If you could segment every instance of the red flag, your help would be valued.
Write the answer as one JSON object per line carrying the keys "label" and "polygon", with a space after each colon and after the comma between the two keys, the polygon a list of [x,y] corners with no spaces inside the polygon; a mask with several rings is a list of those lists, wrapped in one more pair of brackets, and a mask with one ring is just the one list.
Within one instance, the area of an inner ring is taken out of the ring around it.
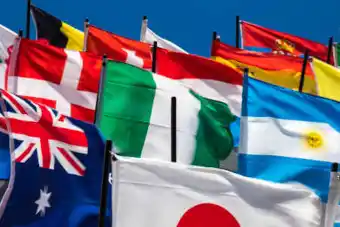
{"label": "red flag", "polygon": [[68,50],[51,46],[40,41],[34,41],[26,39],[21,39],[18,47],[16,59],[13,72],[10,72],[8,79],[8,90],[18,95],[23,96],[33,101],[44,104],[56,109],[61,113],[87,122],[93,122],[94,118],[102,62],[101,58],[89,53]]}
{"label": "red flag", "polygon": [[106,54],[108,58],[122,62],[128,63],[139,67],[147,69],[151,69],[152,64],[151,51],[151,47],[149,44],[129,39],[109,32],[90,25],[88,28],[86,46],[86,50],[99,56]]}
{"label": "red flag", "polygon": [[299,56],[304,54],[306,50],[309,50],[309,55],[316,57],[324,61],[328,60],[327,59],[328,53],[328,47],[324,45],[310,40],[286,33],[281,32],[273,30],[254,24],[243,21],[241,23],[242,28],[242,32],[243,46],[246,48],[261,48],[268,49],[275,53],[293,55]]}

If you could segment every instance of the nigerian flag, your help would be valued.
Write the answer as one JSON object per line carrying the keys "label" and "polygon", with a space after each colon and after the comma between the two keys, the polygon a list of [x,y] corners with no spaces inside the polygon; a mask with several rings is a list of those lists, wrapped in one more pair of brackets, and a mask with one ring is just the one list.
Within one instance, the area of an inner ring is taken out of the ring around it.
{"label": "nigerian flag", "polygon": [[235,116],[230,111],[228,106],[224,103],[207,99],[202,97],[190,90],[179,82],[168,77],[160,75],[123,63],[108,61],[106,66],[105,75],[102,79],[102,87],[99,100],[96,124],[101,130],[106,138],[112,140],[120,155],[127,156],[158,159],[167,161],[171,161],[171,97],[175,96],[177,100],[177,162],[196,165],[218,167],[220,160],[224,160],[230,153],[233,147],[233,141],[229,126],[231,122],[235,120]]}

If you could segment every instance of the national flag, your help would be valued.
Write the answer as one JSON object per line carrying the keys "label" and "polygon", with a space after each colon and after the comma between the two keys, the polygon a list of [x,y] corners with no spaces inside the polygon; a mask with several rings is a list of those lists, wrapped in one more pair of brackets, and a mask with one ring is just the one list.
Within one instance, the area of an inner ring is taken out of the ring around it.
{"label": "national flag", "polygon": [[7,72],[9,63],[9,60],[11,49],[14,44],[17,34],[11,30],[0,24],[0,88],[3,89],[5,88]]}
{"label": "national flag", "polygon": [[[200,95],[206,98],[223,103],[228,106],[232,113],[239,118],[241,113],[242,89],[243,73],[233,68],[203,57],[187,54],[169,51],[162,49],[157,49],[157,65],[156,69],[158,74],[166,76],[171,79],[176,80],[188,88],[193,90]],[[239,136],[239,128],[237,124],[240,121],[235,121],[231,128],[234,140],[234,146],[238,146]]]}
{"label": "national flag", "polygon": [[166,39],[161,37],[153,31],[148,27],[148,20],[146,19],[142,21],[141,38],[140,42],[141,41],[153,45],[155,41],[157,42],[157,46],[165,49],[178,52],[187,53],[186,51],[174,43]]}
{"label": "national flag", "polygon": [[31,4],[31,13],[36,27],[37,35],[37,39],[43,39],[47,40],[50,44],[54,46],[71,50],[82,51],[84,43],[84,33],[81,31],[64,22],[43,10]]}
{"label": "national flag", "polygon": [[[212,58],[217,61],[243,71],[245,67],[248,68],[250,76],[261,80],[267,82],[288,88],[298,90],[299,88],[303,63],[303,59],[297,57],[276,55],[269,53],[261,53],[234,48],[217,40],[213,41]],[[309,65],[307,65],[304,80],[303,92],[317,94],[313,71]]]}
{"label": "national flag", "polygon": [[340,69],[335,67],[315,58],[313,58],[311,64],[312,67],[315,74],[315,76],[317,83],[318,95],[327,98],[335,100],[340,101]]}
{"label": "national flag", "polygon": [[118,157],[112,164],[114,171],[113,179],[115,191],[112,195],[113,199],[113,216],[118,217],[113,222],[113,226],[126,227],[136,226],[141,227],[194,227],[218,227],[222,226],[235,227],[247,226],[258,227],[289,227],[293,226],[306,227],[318,227],[323,226],[322,218],[323,212],[319,198],[309,189],[301,185],[295,184],[280,184],[249,178],[224,170],[183,165],[176,163],[165,162],[153,160]]}
{"label": "national flag", "polygon": [[15,178],[12,192],[0,222],[0,226],[49,226],[53,227],[62,226],[96,226],[99,211],[103,158],[104,160],[104,141],[96,126],[67,117],[44,105],[34,103],[5,91],[1,90],[2,97],[1,102],[0,129],[1,144],[6,143],[10,139],[15,144],[11,153],[16,162],[15,167]]}
{"label": "national flag", "polygon": [[338,43],[334,43],[333,46],[333,51],[334,63],[335,63],[334,65],[338,68],[340,68],[340,44]]}
{"label": "national flag", "polygon": [[252,78],[244,77],[243,98],[241,125],[241,137],[239,153],[239,172],[246,176],[253,177],[276,182],[299,182],[313,189],[321,198],[323,202],[327,202],[331,166],[333,162],[340,163],[339,155],[340,123],[338,117],[340,113],[340,103],[320,97],[302,93],[273,85]]}
{"label": "national flag", "polygon": [[49,106],[56,109],[65,115],[89,122],[93,122],[95,113],[96,103],[101,71],[102,62],[101,58],[89,53],[68,50],[51,46],[40,41],[34,41],[26,39],[21,39],[16,47],[17,51],[16,61],[14,63],[14,70],[10,74],[8,78],[8,90],[18,95],[23,96],[29,99]]}
{"label": "national flag", "polygon": [[88,28],[86,42],[86,51],[95,54],[99,56],[107,55],[107,57],[117,61],[128,63],[139,67],[147,69],[151,69],[152,62],[151,53],[151,46],[148,44],[123,37],[101,29],[91,25],[89,25]]}
{"label": "national flag", "polygon": [[112,140],[121,155],[145,158],[152,158],[169,161],[171,160],[171,97],[177,97],[177,123],[176,127],[177,147],[177,162],[181,163],[208,166],[219,166],[219,160],[223,160],[229,155],[233,145],[232,137],[228,126],[235,118],[225,103],[200,96],[178,82],[166,76],[156,74],[125,63],[108,61],[106,68],[105,78],[102,85],[103,89],[100,99],[97,119],[97,124],[106,138]]}
{"label": "national flag", "polygon": [[310,56],[313,56],[325,61],[327,60],[328,52],[328,47],[320,43],[306,39],[301,37],[278,31],[270,29],[254,24],[244,21],[241,22],[243,48],[247,49],[264,52],[273,52],[279,54],[298,56],[304,55],[307,49]]}

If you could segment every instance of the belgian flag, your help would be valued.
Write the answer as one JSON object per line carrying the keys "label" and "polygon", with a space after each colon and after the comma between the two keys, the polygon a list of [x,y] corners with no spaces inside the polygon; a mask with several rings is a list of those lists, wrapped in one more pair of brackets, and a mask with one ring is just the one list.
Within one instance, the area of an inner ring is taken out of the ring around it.
{"label": "belgian flag", "polygon": [[73,27],[67,24],[59,19],[40,9],[32,5],[31,6],[31,12],[34,22],[36,26],[37,34],[37,39],[46,39],[52,45],[62,48],[79,51],[83,51],[84,39],[84,33]]}

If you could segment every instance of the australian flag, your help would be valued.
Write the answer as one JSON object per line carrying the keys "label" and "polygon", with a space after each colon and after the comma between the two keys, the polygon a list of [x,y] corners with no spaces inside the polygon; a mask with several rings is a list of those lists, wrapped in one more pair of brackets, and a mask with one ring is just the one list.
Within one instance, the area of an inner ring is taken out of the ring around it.
{"label": "australian flag", "polygon": [[[7,203],[0,220],[0,227],[40,227],[44,226],[55,227],[88,227],[97,226],[100,202],[102,171],[104,156],[104,140],[97,128],[93,125],[67,117],[48,107],[34,103],[0,89],[1,94],[0,129],[0,152],[4,154],[0,158],[0,178],[9,179],[9,187],[2,200],[2,204]],[[6,157],[9,161],[11,155],[13,162],[5,162]],[[7,149],[11,152],[1,152]],[[108,227],[110,221],[107,221]]]}

